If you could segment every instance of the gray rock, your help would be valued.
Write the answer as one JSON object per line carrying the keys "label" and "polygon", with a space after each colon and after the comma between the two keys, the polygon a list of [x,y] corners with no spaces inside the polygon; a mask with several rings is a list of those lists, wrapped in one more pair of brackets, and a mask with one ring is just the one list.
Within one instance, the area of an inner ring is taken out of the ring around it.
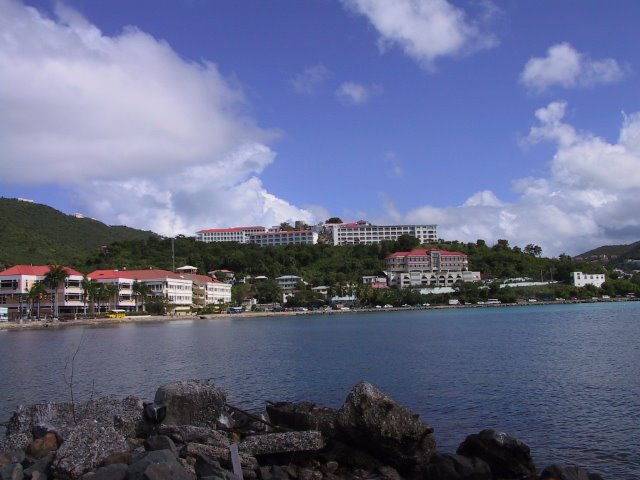
{"label": "gray rock", "polygon": [[144,434],[148,429],[142,416],[142,399],[135,397],[130,397],[120,400],[110,397],[102,397],[85,403],[47,403],[28,406],[19,405],[11,417],[7,426],[7,435],[22,434],[29,436],[29,444],[34,440],[34,433],[39,436],[44,429],[48,432],[54,432],[60,441],[64,441],[76,424],[86,420],[95,420],[101,425],[114,427],[126,437],[133,437]]}
{"label": "gray rock", "polygon": [[196,443],[221,447],[222,448],[229,448],[229,440],[227,435],[211,428],[186,425],[161,425],[159,431],[160,434],[169,436],[174,442],[183,443]]}
{"label": "gray rock", "polygon": [[520,441],[504,433],[492,429],[482,430],[479,434],[469,435],[458,448],[457,453],[469,458],[476,457],[485,461],[491,469],[494,478],[507,479],[521,479],[535,476],[536,470],[527,445]]}
{"label": "gray rock", "polygon": [[444,453],[436,453],[432,457],[429,463],[424,469],[424,476],[430,480],[492,480],[492,475],[491,469],[487,463],[477,458],[469,458],[459,455]]}
{"label": "gray rock", "polygon": [[128,450],[128,444],[125,438],[111,426],[103,426],[94,421],[86,420],[76,426],[70,433],[67,439],[58,450],[53,465],[53,470],[61,477],[67,476],[73,479],[78,478],[90,470],[94,469],[112,454]]}
{"label": "gray rock", "polygon": [[171,451],[167,450],[159,450],[148,452],[129,466],[127,480],[193,480],[192,478],[177,460]]}
{"label": "gray rock", "polygon": [[236,480],[236,476],[231,472],[223,468],[222,467],[219,462],[205,455],[202,455],[197,458],[195,465],[195,471],[198,478],[213,478],[221,480]]}
{"label": "gray rock", "polygon": [[128,465],[124,464],[112,464],[100,468],[93,472],[87,473],[80,478],[83,480],[126,480],[128,472]]}
{"label": "gray rock", "polygon": [[565,467],[554,464],[544,469],[540,476],[540,480],[603,480],[603,478],[598,474],[591,473],[588,471],[579,467]]}
{"label": "gray rock", "polygon": [[434,452],[436,444],[432,428],[419,420],[418,416],[395,402],[368,382],[361,382],[355,386],[338,412],[336,423],[340,436],[345,442],[368,451],[378,458],[381,462],[392,466],[402,472],[410,470],[427,463]]}
{"label": "gray rock", "polygon": [[45,457],[39,459],[34,463],[23,471],[26,478],[33,478],[34,474],[38,472],[46,477],[50,470],[51,464],[54,458],[54,454],[50,454]]}
{"label": "gray rock", "polygon": [[144,446],[147,451],[164,450],[169,450],[173,453],[175,457],[178,457],[178,452],[174,443],[168,436],[162,435],[154,435],[147,438],[144,443]]}
{"label": "gray rock", "polygon": [[333,434],[335,428],[336,410],[328,407],[322,407],[310,402],[300,402],[296,403],[286,402],[268,403],[266,409],[270,423],[283,426],[300,431],[317,430],[329,435]]}
{"label": "gray rock", "polygon": [[23,466],[19,463],[15,463],[6,466],[0,470],[0,479],[5,480],[23,480]]}
{"label": "gray rock", "polygon": [[154,403],[167,405],[167,413],[164,421],[165,425],[189,425],[203,427],[215,428],[217,419],[225,410],[226,395],[224,391],[208,381],[193,380],[176,382],[162,386],[156,391]]}
{"label": "gray rock", "polygon": [[22,463],[25,458],[25,454],[24,450],[10,446],[7,446],[7,448],[0,448],[0,469],[14,463]]}
{"label": "gray rock", "polygon": [[322,435],[319,431],[309,431],[307,432],[290,432],[266,434],[247,437],[238,445],[239,451],[246,452],[255,455],[273,454],[277,453],[290,452],[317,451],[325,447]]}
{"label": "gray rock", "polygon": [[[182,448],[180,452],[180,457],[192,457],[197,459],[202,456],[205,456],[217,461],[225,468],[232,468],[231,456],[229,448],[222,448],[214,446],[193,443],[189,443]],[[255,470],[258,466],[258,461],[254,456],[247,452],[239,452],[240,461],[242,469]]]}

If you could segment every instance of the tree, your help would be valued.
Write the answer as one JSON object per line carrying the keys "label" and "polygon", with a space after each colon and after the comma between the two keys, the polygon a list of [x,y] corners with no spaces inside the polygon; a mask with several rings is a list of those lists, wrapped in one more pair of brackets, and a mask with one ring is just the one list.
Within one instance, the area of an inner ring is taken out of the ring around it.
{"label": "tree", "polygon": [[282,291],[278,284],[274,279],[268,279],[263,281],[259,282],[255,285],[256,293],[256,297],[259,303],[269,303],[280,302],[282,298]]}
{"label": "tree", "polygon": [[45,284],[41,282],[34,282],[30,288],[26,298],[31,302],[32,306],[35,304],[37,309],[36,318],[40,319],[40,308],[41,300],[46,297],[47,292]]}
{"label": "tree", "polygon": [[107,307],[109,311],[111,308],[111,300],[113,300],[113,308],[117,308],[118,299],[119,293],[119,289],[117,283],[109,283],[104,285],[105,295],[107,302]]}
{"label": "tree", "polygon": [[82,293],[82,297],[84,308],[84,314],[86,317],[87,311],[87,303],[90,293],[91,285],[91,281],[93,281],[86,276],[88,275],[83,275],[81,282]]}
{"label": "tree", "polygon": [[542,249],[540,246],[533,244],[529,244],[525,246],[524,251],[526,253],[534,256],[535,257],[540,257],[542,253]]}
{"label": "tree", "polygon": [[404,234],[397,238],[396,245],[398,251],[410,251],[419,246],[420,242],[416,237],[406,234]]}
{"label": "tree", "polygon": [[325,221],[325,224],[339,224],[344,223],[341,218],[337,217],[331,217]]}
{"label": "tree", "polygon": [[283,231],[292,231],[296,229],[287,222],[284,222],[280,224],[280,229]]}
{"label": "tree", "polygon": [[141,304],[141,308],[144,312],[145,308],[145,304],[150,292],[149,285],[143,282],[134,281],[132,286],[132,290],[136,301],[136,311],[139,302]]}
{"label": "tree", "polygon": [[58,265],[49,265],[49,272],[45,275],[44,282],[48,287],[54,290],[54,300],[53,305],[54,313],[54,317],[59,317],[59,312],[58,291],[60,284],[64,282],[69,275],[65,267]]}

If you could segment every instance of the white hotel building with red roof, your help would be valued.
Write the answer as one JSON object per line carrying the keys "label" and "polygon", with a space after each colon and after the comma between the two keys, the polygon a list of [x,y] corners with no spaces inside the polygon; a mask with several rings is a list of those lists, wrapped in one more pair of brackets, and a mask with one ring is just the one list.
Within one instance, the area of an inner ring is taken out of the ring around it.
{"label": "white hotel building with red roof", "polygon": [[396,252],[387,256],[385,260],[385,267],[390,286],[395,286],[400,288],[411,287],[430,287],[451,286],[458,282],[480,281],[480,272],[468,272],[468,258],[466,254],[459,252],[436,249],[416,249],[409,252]]}
{"label": "white hotel building with red roof", "polygon": [[437,242],[438,238],[437,229],[437,225],[387,225],[379,226],[363,220],[357,222],[337,224],[326,224],[325,228],[329,230],[331,235],[333,245],[358,244],[372,245],[380,243],[385,240],[394,241],[403,235],[409,235],[418,239],[421,244]]}
{"label": "white hotel building with red roof", "polygon": [[201,231],[196,232],[196,240],[208,243],[213,242],[226,242],[249,243],[249,235],[264,233],[268,230],[261,226],[249,226],[247,227],[242,227],[224,228],[200,230]]}
{"label": "white hotel building with red roof", "polygon": [[[133,304],[129,301],[128,296],[132,291],[133,280],[144,283],[149,287],[150,295],[166,298],[173,306],[173,313],[187,312],[191,310],[193,299],[193,282],[180,274],[160,269],[150,269],[146,270],[97,270],[87,275],[90,279],[105,283],[114,283],[124,287],[119,296],[124,301],[118,304],[117,308],[132,309],[127,307],[135,306],[135,298]],[[130,280],[131,290],[127,287],[129,283],[122,280]]]}
{"label": "white hotel building with red roof", "polygon": [[[0,272],[0,306],[8,308],[9,318],[26,317],[37,314],[33,310],[34,306],[29,304],[28,299],[29,291],[35,283],[43,282],[50,269],[49,266],[16,265]],[[59,314],[64,315],[82,313],[84,306],[82,284],[83,274],[68,267],[64,267],[68,276],[58,289],[57,294],[57,302]],[[53,314],[55,289],[47,288],[45,297],[40,300],[38,308],[41,316]]]}

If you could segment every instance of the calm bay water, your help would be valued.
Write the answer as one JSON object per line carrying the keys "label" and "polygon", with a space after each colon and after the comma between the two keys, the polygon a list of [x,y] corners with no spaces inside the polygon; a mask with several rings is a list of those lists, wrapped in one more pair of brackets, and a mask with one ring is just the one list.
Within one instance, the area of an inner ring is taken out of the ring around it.
{"label": "calm bay water", "polygon": [[434,427],[439,450],[453,452],[467,435],[489,427],[503,430],[530,445],[538,469],[552,463],[583,466],[610,479],[640,479],[640,302],[391,312],[268,318],[183,321],[94,328],[74,327],[51,330],[0,331],[0,420],[6,421],[17,404],[69,400],[69,359],[80,343],[74,366],[74,389],[77,397],[106,394],[118,396],[138,395],[151,400],[158,385],[176,380],[209,378],[228,392],[230,404],[251,409],[264,409],[264,400],[306,400],[338,408],[357,381],[368,380],[400,403],[421,414],[422,419]]}

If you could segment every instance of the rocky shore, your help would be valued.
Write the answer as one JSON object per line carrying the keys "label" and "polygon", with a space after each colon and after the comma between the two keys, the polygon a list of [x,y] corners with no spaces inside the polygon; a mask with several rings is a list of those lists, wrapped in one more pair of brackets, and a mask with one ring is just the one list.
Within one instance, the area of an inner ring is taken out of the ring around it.
{"label": "rocky shore", "polygon": [[106,396],[83,403],[49,403],[18,407],[7,424],[5,437],[0,440],[0,479],[167,480],[320,480],[324,479],[431,480],[600,480],[601,476],[578,467],[549,466],[539,471],[534,464],[527,445],[505,433],[490,429],[469,435],[454,453],[438,452],[433,428],[369,383],[361,382],[352,389],[341,408],[334,409],[309,403],[267,402],[266,411],[258,414],[245,412],[228,404],[226,392],[207,381],[191,380],[162,385],[157,391],[153,403],[134,396],[119,400]]}

